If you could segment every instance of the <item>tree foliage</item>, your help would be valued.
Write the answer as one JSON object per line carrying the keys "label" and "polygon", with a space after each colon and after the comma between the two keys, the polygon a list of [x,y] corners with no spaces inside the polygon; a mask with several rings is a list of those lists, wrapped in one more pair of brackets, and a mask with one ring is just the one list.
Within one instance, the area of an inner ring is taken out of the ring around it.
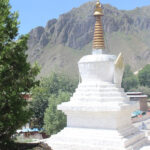
{"label": "tree foliage", "polygon": [[28,120],[31,116],[31,112],[27,108],[27,101],[22,97],[21,93],[24,92],[28,93],[29,92],[31,87],[35,86],[36,83],[35,78],[38,72],[38,68],[37,67],[31,68],[30,64],[25,60],[27,60],[27,56],[25,53],[27,49],[27,43],[28,37],[27,35],[19,37],[20,38],[16,41],[15,39],[18,34],[18,23],[17,21],[18,15],[16,12],[12,13],[10,12],[11,7],[9,4],[9,0],[1,0],[0,3],[0,92],[0,128],[0,145],[5,145],[10,140],[12,135],[14,134],[16,130],[24,125]]}
{"label": "tree foliage", "polygon": [[125,68],[122,82],[122,86],[125,90],[126,92],[133,88],[137,88],[139,83],[137,76],[135,76],[131,70],[131,67],[128,65],[126,65]]}
{"label": "tree foliage", "polygon": [[43,121],[45,111],[48,106],[48,103],[50,103],[49,98],[53,95],[57,96],[61,90],[61,92],[64,92],[73,93],[75,89],[76,85],[76,82],[61,74],[53,73],[48,77],[46,77],[41,80],[40,85],[35,87],[32,91],[32,98],[33,98],[32,102],[33,118],[32,120],[34,128],[35,127],[42,128],[44,124],[44,119]]}
{"label": "tree foliage", "polygon": [[49,99],[49,104],[44,115],[44,128],[46,132],[46,133],[50,135],[55,134],[65,127],[66,125],[66,117],[62,111],[58,110],[57,109],[57,105],[63,102],[68,101],[69,101],[70,97],[71,94],[67,92],[59,92],[59,94],[57,95],[51,95],[51,97]]}
{"label": "tree foliage", "polygon": [[139,81],[141,86],[145,86],[150,87],[150,64],[147,64],[143,69],[139,71],[138,75]]}

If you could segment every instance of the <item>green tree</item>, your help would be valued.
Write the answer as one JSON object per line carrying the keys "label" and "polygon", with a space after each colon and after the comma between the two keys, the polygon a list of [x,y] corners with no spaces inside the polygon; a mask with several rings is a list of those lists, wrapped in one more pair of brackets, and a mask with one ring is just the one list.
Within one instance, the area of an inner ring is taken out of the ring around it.
{"label": "green tree", "polygon": [[145,86],[150,87],[150,64],[147,64],[143,69],[139,71],[138,75],[139,81],[141,86]]}
{"label": "green tree", "polygon": [[62,111],[58,110],[57,109],[57,105],[63,102],[65,102],[69,100],[71,95],[70,93],[66,92],[59,92],[59,94],[57,95],[51,95],[51,97],[49,99],[49,104],[44,115],[44,128],[46,132],[46,133],[50,135],[55,134],[65,127],[66,125],[66,117]]}
{"label": "green tree", "polygon": [[125,69],[122,82],[122,86],[125,90],[126,92],[133,88],[137,88],[139,83],[137,76],[135,76],[131,70],[131,68],[128,64],[127,66],[126,64]]}
{"label": "green tree", "polygon": [[57,96],[60,91],[65,92],[73,93],[77,84],[77,82],[72,80],[65,76],[61,74],[53,73],[48,77],[46,77],[41,80],[40,85],[35,87],[32,91],[32,97],[33,99],[31,104],[33,113],[32,123],[34,127],[42,128],[44,124],[43,120],[45,111],[48,106],[48,101],[49,99],[53,94]]}
{"label": "green tree", "polygon": [[37,75],[38,71],[37,67],[31,68],[30,64],[28,63],[27,62],[27,56],[25,53],[27,49],[27,44],[28,36],[22,36],[16,41],[15,42],[16,37],[18,34],[18,24],[17,20],[18,16],[17,12],[11,13],[11,7],[9,4],[9,0],[1,0],[0,3],[0,146],[2,149],[6,149],[1,147],[7,145],[8,141],[10,141],[12,136],[16,131],[17,129],[21,127],[28,121],[31,116],[31,114],[30,110],[26,107],[28,103],[27,102],[22,96],[21,94],[22,92],[26,92],[26,93],[30,92],[30,88],[34,86],[37,82],[35,80],[35,76]]}

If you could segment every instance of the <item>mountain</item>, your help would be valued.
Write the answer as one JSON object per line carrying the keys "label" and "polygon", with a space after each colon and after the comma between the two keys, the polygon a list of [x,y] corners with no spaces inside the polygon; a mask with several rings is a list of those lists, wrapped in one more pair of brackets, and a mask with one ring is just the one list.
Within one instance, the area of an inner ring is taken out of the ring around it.
{"label": "mountain", "polygon": [[[57,19],[53,19],[48,21],[45,27],[39,27],[32,29],[30,33],[29,32],[30,37],[28,43],[28,58],[29,62],[33,63],[37,61],[41,67],[41,72],[39,76],[45,76],[54,71],[62,72],[76,78],[78,77],[78,73],[77,62],[83,55],[90,54],[92,50],[92,42],[94,29],[95,19],[93,15],[95,4],[95,2],[88,2],[78,8],[73,8],[70,12],[63,14]],[[103,21],[105,36],[106,53],[118,55],[119,52],[122,52],[126,63],[130,64],[134,71],[139,69],[145,65],[145,64],[150,63],[150,6],[138,8],[130,11],[120,10],[107,4],[103,6],[104,14]]]}

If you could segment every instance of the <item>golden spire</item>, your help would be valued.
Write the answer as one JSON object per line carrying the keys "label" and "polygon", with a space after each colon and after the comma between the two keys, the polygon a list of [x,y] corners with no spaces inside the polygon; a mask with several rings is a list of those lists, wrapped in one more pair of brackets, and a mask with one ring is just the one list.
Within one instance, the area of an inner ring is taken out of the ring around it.
{"label": "golden spire", "polygon": [[99,0],[97,0],[96,7],[94,14],[94,15],[96,18],[95,29],[94,34],[93,45],[93,49],[105,49],[104,38],[103,28],[102,23],[101,17],[103,16],[102,8],[100,3]]}

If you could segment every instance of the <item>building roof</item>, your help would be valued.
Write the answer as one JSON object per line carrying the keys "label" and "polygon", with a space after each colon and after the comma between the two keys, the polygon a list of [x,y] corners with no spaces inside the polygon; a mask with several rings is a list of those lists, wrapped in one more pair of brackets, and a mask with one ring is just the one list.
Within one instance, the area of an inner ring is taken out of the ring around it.
{"label": "building roof", "polygon": [[148,96],[143,94],[142,92],[126,92],[127,96],[131,98],[147,98]]}

